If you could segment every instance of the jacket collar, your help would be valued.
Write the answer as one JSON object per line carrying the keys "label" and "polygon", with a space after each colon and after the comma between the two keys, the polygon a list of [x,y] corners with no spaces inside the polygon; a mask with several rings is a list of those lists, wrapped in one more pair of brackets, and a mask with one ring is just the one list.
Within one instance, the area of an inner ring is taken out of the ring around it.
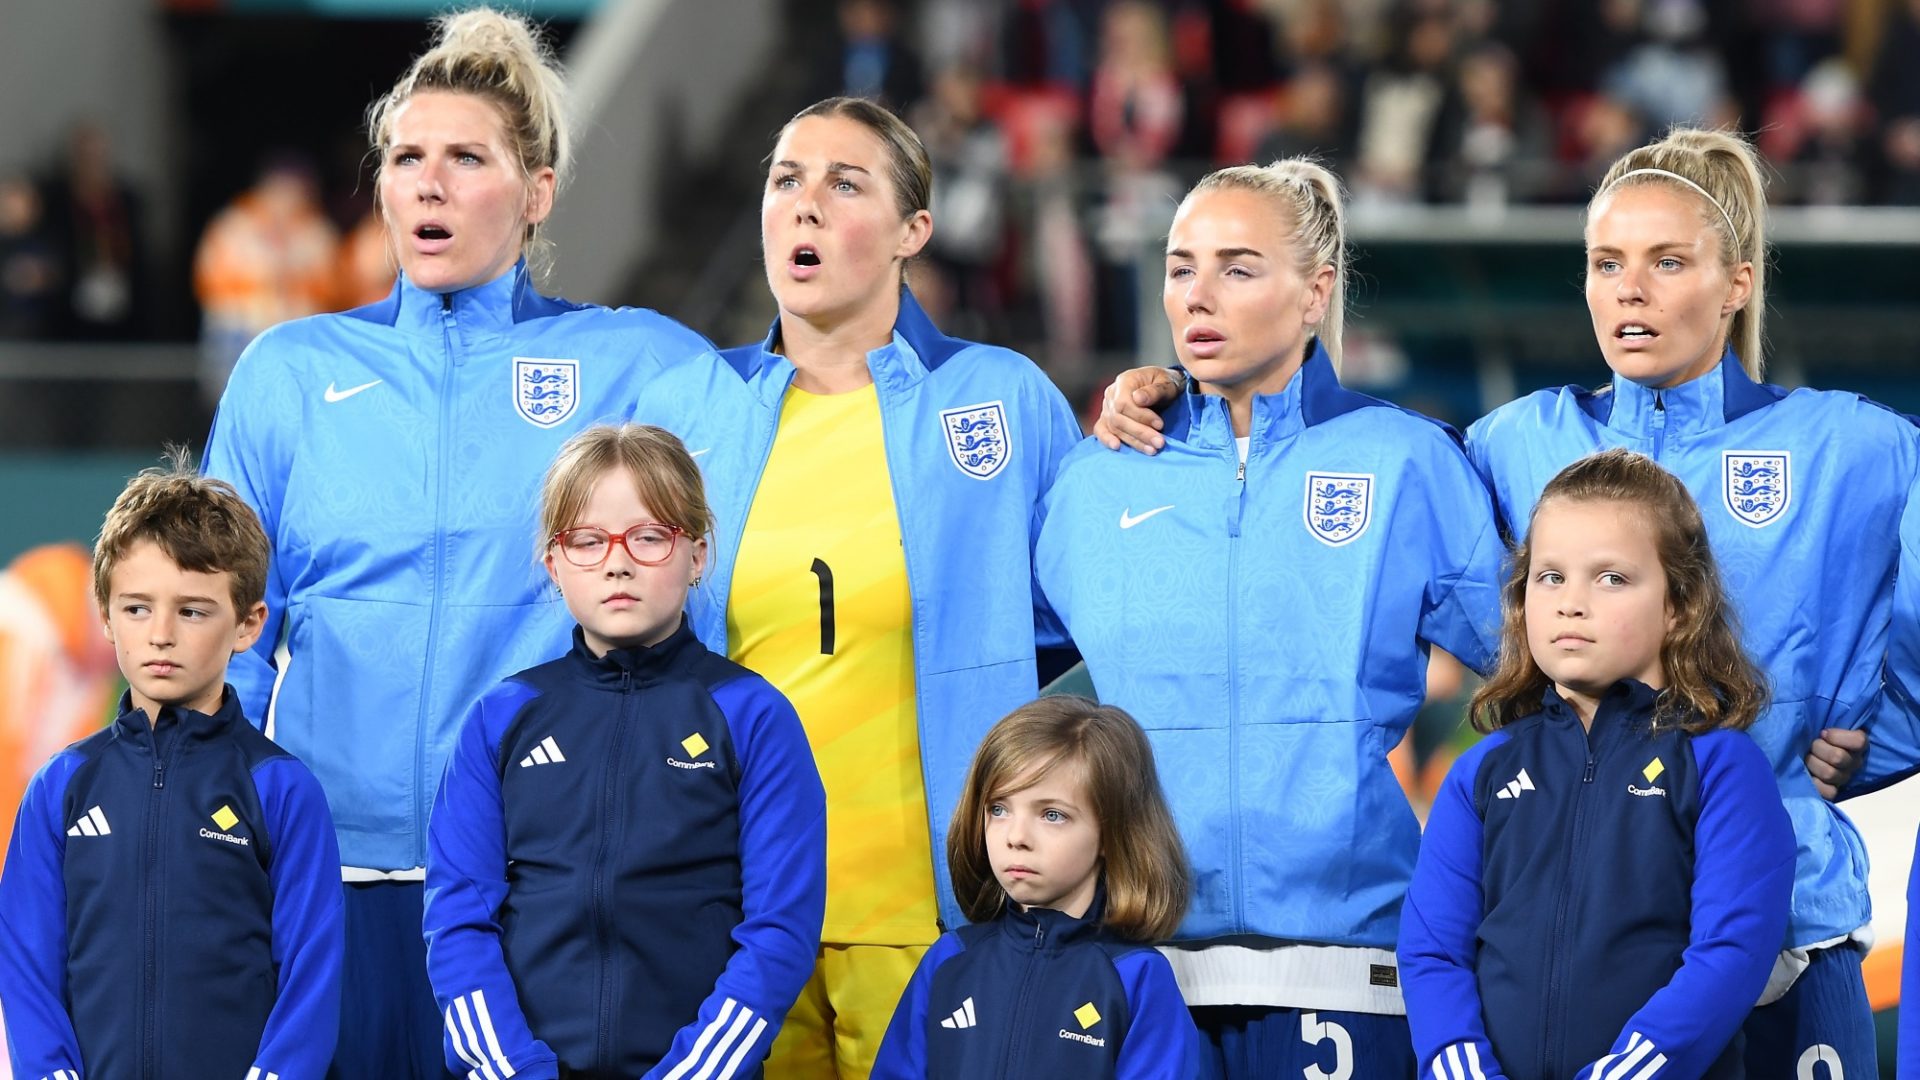
{"label": "jacket collar", "polygon": [[1747,376],[1738,355],[1728,346],[1716,367],[1702,376],[1676,386],[1658,390],[1615,375],[1608,394],[1595,394],[1594,401],[1609,408],[1604,420],[1609,427],[1627,434],[1643,435],[1653,430],[1658,413],[1664,412],[1664,428],[1669,433],[1698,433],[1720,427],[1776,400],[1784,394],[1776,387],[1755,382]]}
{"label": "jacket collar", "polygon": [[1052,951],[1078,942],[1102,938],[1108,934],[1102,923],[1106,900],[1104,878],[1097,883],[1094,897],[1083,917],[1076,918],[1058,910],[1043,908],[1029,908],[1024,910],[1010,898],[1006,900],[1000,921],[1002,933],[1016,946],[1029,950]]}
{"label": "jacket collar", "polygon": [[[1286,386],[1274,394],[1256,395],[1252,403],[1250,457],[1264,446],[1282,441],[1334,417],[1379,403],[1374,398],[1343,388],[1318,338],[1310,341],[1304,362]],[[1167,412],[1167,436],[1201,447],[1232,446],[1233,436],[1229,409],[1224,399],[1204,394],[1190,381],[1188,393]]]}
{"label": "jacket collar", "polygon": [[684,612],[679,625],[671,636],[656,645],[611,649],[604,656],[596,657],[585,643],[583,631],[577,624],[573,630],[572,647],[567,658],[570,670],[599,686],[618,687],[631,681],[646,684],[659,681],[692,653],[701,648]]}
{"label": "jacket collar", "polygon": [[478,334],[499,334],[528,319],[575,309],[583,306],[542,296],[535,288],[524,258],[506,272],[486,283],[447,293],[432,292],[415,286],[403,271],[386,299],[345,313],[349,316],[416,333],[439,335],[445,331],[447,314],[463,338]]}
{"label": "jacket collar", "polygon": [[[868,370],[883,397],[906,391],[971,343],[945,335],[932,322],[909,289],[902,286],[898,313],[890,342],[867,353]],[[743,377],[752,380],[763,373],[766,377],[756,382],[757,393],[768,406],[778,405],[791,381],[794,366],[781,352],[781,322],[777,315],[759,347],[729,350],[726,355]]]}
{"label": "jacket collar", "polygon": [[[1589,738],[1596,745],[1612,735],[1634,729],[1647,729],[1651,724],[1662,692],[1631,678],[1621,680],[1608,690],[1597,705]],[[1578,713],[1559,694],[1550,682],[1543,693],[1543,712],[1550,721],[1580,727]]]}
{"label": "jacket collar", "polygon": [[122,691],[114,727],[118,734],[145,737],[151,737],[156,731],[177,731],[192,739],[203,740],[213,738],[237,724],[246,722],[237,695],[230,685],[223,688],[221,704],[210,714],[175,706],[163,706],[156,718],[133,706],[130,691]]}

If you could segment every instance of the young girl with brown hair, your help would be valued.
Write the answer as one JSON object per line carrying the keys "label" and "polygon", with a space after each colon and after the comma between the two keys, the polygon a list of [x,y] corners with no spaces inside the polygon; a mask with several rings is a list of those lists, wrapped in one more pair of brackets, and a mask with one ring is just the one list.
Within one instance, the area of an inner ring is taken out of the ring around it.
{"label": "young girl with brown hair", "polygon": [[975,754],[947,839],[948,860],[956,895],[972,925],[944,934],[921,961],[893,1017],[873,1073],[874,1078],[1071,1076],[1182,1079],[1199,1075],[1199,1038],[1166,960],[1150,945],[1175,931],[1186,910],[1191,878],[1182,845],[1158,782],[1151,746],[1141,728],[1124,711],[1075,697],[1045,697],[1010,713],[989,732]]}
{"label": "young girl with brown hair", "polygon": [[1578,461],[1545,486],[1503,592],[1504,627],[1499,665],[1470,705],[1474,724],[1490,735],[1454,764],[1435,803],[1403,913],[1399,960],[1420,1074],[1442,1080],[1489,1080],[1496,1077],[1744,1077],[1740,1027],[1765,984],[1786,927],[1795,853],[1793,833],[1764,754],[1746,733],[1767,700],[1762,678],[1740,647],[1699,511],[1681,482],[1645,456],[1616,448]]}

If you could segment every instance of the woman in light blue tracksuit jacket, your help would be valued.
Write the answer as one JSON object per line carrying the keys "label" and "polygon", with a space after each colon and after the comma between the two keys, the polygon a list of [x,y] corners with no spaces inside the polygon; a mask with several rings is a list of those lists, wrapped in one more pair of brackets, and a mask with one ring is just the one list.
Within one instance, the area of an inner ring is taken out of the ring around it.
{"label": "woman in light blue tracksuit jacket", "polygon": [[1420,829],[1387,760],[1423,700],[1430,643],[1483,670],[1497,642],[1501,543],[1487,494],[1451,428],[1341,387],[1336,374],[1344,251],[1337,180],[1322,168],[1298,160],[1215,172],[1188,195],[1170,233],[1164,299],[1178,356],[1197,384],[1166,410],[1166,446],[1157,457],[1104,451],[1090,439],[1070,455],[1045,502],[1034,562],[1044,597],[1082,653],[1101,700],[1128,709],[1148,731],[1196,877],[1196,897],[1168,955],[1219,1067],[1230,1077],[1411,1077],[1415,1067],[1394,958],[1401,903],[1414,865]]}
{"label": "woman in light blue tracksuit jacket", "polygon": [[624,419],[657,371],[713,353],[702,337],[651,311],[582,305],[539,295],[525,255],[568,164],[559,71],[521,18],[479,9],[442,20],[437,41],[375,110],[372,136],[381,159],[377,198],[401,271],[391,295],[370,307],[296,321],[269,330],[247,349],[225,390],[207,449],[205,471],[230,481],[259,513],[274,548],[268,583],[269,620],[257,648],[235,659],[229,673],[247,716],[313,770],[332,805],[347,884],[346,994],[335,1076],[441,1077],[441,1018],[427,982],[420,924],[428,810],[463,713],[495,681],[567,651],[570,618],[533,559],[538,480],[566,437],[597,420]]}
{"label": "woman in light blue tracksuit jacket", "polygon": [[1606,176],[1588,209],[1586,297],[1598,343],[1615,378],[1596,392],[1576,386],[1541,391],[1497,409],[1468,429],[1468,452],[1492,488],[1501,519],[1511,525],[1527,521],[1543,486],[1564,465],[1598,450],[1619,446],[1645,453],[1683,481],[1698,503],[1738,617],[1743,645],[1771,681],[1771,704],[1749,731],[1772,763],[1799,844],[1788,937],[1767,991],[1746,1025],[1748,1076],[1792,1080],[1823,1059],[1835,1075],[1876,1075],[1875,1033],[1861,973],[1869,911],[1866,850],[1852,821],[1816,789],[1802,755],[1828,729],[1864,729],[1872,741],[1863,769],[1843,795],[1876,789],[1920,767],[1916,738],[1914,637],[1920,609],[1895,602],[1896,580],[1906,593],[1920,574],[1913,538],[1914,488],[1920,480],[1920,430],[1910,420],[1853,393],[1773,387],[1760,381],[1765,250],[1762,178],[1754,148],[1729,134],[1682,129],[1624,156]]}

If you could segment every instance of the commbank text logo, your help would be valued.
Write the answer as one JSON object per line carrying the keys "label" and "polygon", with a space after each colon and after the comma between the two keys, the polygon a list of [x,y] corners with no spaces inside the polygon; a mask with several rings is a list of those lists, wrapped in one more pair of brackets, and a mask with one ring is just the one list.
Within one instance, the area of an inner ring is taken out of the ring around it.
{"label": "commbank text logo", "polygon": [[542,765],[562,763],[567,760],[552,736],[547,736],[526,756],[519,761],[519,767],[525,768]]}
{"label": "commbank text logo", "polygon": [[80,818],[67,831],[68,836],[104,836],[110,834],[111,828],[101,806],[96,805]]}
{"label": "commbank text logo", "polygon": [[1496,797],[1500,799],[1514,799],[1520,797],[1522,792],[1537,790],[1527,771],[1523,767],[1514,779],[1510,781],[1498,792]]}
{"label": "commbank text logo", "polygon": [[1106,1039],[1082,1033],[1102,1021],[1101,1015],[1092,1002],[1088,1001],[1074,1010],[1073,1015],[1083,1031],[1071,1031],[1063,1027],[1058,1032],[1059,1038],[1098,1047],[1104,1047]]}
{"label": "commbank text logo", "polygon": [[250,838],[232,835],[230,831],[241,820],[229,805],[222,804],[210,817],[222,831],[216,832],[200,826],[198,833],[202,838],[214,839],[238,846],[250,846]]}
{"label": "commbank text logo", "polygon": [[[710,746],[701,734],[697,732],[682,740],[681,745],[690,758],[696,759],[709,750]],[[685,761],[669,756],[666,761],[676,768],[692,770],[692,769],[715,768],[715,761]]]}
{"label": "commbank text logo", "polygon": [[941,1026],[950,1029],[962,1029],[977,1026],[977,1022],[973,999],[969,996],[950,1016],[941,1020]]}
{"label": "commbank text logo", "polygon": [[1638,787],[1629,782],[1628,789],[1630,794],[1641,797],[1667,796],[1666,789],[1653,784],[1665,771],[1664,762],[1657,756],[1648,765],[1643,768],[1642,773],[1649,786],[1644,788]]}

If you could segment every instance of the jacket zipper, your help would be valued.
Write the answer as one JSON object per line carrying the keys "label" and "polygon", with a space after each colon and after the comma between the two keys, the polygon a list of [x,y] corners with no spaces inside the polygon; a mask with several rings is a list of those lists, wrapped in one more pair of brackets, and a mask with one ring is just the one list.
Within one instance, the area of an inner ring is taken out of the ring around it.
{"label": "jacket zipper", "polygon": [[[145,1050],[142,1063],[143,1076],[158,1076],[158,1041],[157,944],[159,936],[158,867],[157,851],[165,782],[165,763],[158,728],[151,725],[156,718],[150,718],[149,734],[153,745],[154,762],[152,787],[149,791],[144,858],[144,999],[146,1003],[143,1038]],[[174,744],[179,742],[179,734],[175,733]]]}
{"label": "jacket zipper", "polygon": [[[1564,948],[1566,926],[1576,870],[1584,864],[1586,794],[1592,789],[1596,768],[1596,762],[1591,731],[1582,730],[1586,753],[1580,786],[1576,791],[1570,832],[1571,839],[1557,903],[1549,963],[1549,974],[1537,1076],[1548,1077],[1556,1075],[1552,1070],[1559,1056],[1555,1047],[1556,1021],[1561,1008]],[[1595,711],[1595,723],[1599,721],[1599,706]]]}
{"label": "jacket zipper", "polygon": [[[1246,494],[1246,462],[1240,459],[1237,463],[1235,494],[1228,520],[1227,592],[1226,597],[1227,633],[1228,739],[1228,807],[1240,807],[1240,688],[1237,641],[1237,569],[1239,541]],[[1242,851],[1243,838],[1240,817],[1237,811],[1229,815],[1230,850],[1228,889],[1231,900],[1231,923],[1238,932],[1245,929]]]}
{"label": "jacket zipper", "polygon": [[1658,462],[1663,456],[1667,412],[1664,405],[1663,395],[1656,391],[1654,398],[1655,403],[1653,420],[1654,436],[1652,457]]}
{"label": "jacket zipper", "polygon": [[1005,1028],[1007,1035],[1003,1045],[1002,1066],[995,1075],[1002,1077],[1014,1077],[1022,1075],[1014,1069],[1013,1065],[1025,1055],[1016,1056],[1015,1049],[1023,1046],[1027,1040],[1020,1037],[1024,1031],[1030,1039],[1039,1037],[1031,1034],[1032,1027],[1027,1012],[1027,1003],[1032,987],[1036,966],[1045,943],[1046,928],[1042,923],[1035,927],[1032,946],[1021,981],[1019,992]]}
{"label": "jacket zipper", "polygon": [[600,967],[599,990],[599,1043],[596,1060],[601,1068],[613,1066],[612,1040],[614,1023],[612,1012],[612,994],[613,963],[606,892],[606,865],[611,834],[616,820],[616,776],[625,774],[622,750],[632,704],[633,677],[631,671],[623,671],[620,686],[621,701],[604,768],[602,826],[593,866],[592,889],[592,910],[597,959]]}
{"label": "jacket zipper", "polygon": [[[456,323],[452,293],[441,294],[444,361],[442,385],[439,392],[438,459],[435,466],[435,504],[434,535],[429,551],[430,580],[429,585],[430,607],[424,654],[429,660],[436,655],[438,625],[443,605],[442,580],[447,551],[446,532],[447,473],[450,462],[450,418],[455,388],[455,369],[459,363],[455,345]],[[419,791],[427,776],[426,756],[433,692],[435,664],[425,664],[420,686],[420,700],[415,729],[414,791]],[[428,801],[415,796],[413,808],[413,866],[425,866]]]}

